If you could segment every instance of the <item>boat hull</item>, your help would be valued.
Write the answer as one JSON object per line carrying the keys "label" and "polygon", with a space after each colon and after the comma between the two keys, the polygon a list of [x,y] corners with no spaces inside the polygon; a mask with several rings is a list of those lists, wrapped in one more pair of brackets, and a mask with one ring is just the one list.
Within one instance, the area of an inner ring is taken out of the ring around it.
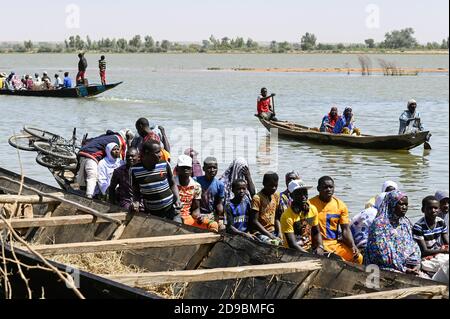
{"label": "boat hull", "polygon": [[19,90],[15,91],[5,90],[0,90],[0,95],[19,96],[41,97],[64,98],[82,98],[95,96],[109,90],[114,88],[122,83],[122,82],[117,83],[104,85],[79,86],[77,87],[68,89],[50,90],[35,91],[29,90]]}
{"label": "boat hull", "polygon": [[372,136],[366,135],[358,136],[337,134],[333,134],[318,132],[310,128],[295,124],[295,123],[279,121],[269,121],[259,118],[260,122],[270,131],[277,129],[280,137],[301,141],[316,143],[365,149],[392,150],[409,150],[419,146],[425,143],[429,132],[421,132],[414,134],[383,136]]}
{"label": "boat hull", "polygon": [[[154,272],[164,272],[157,278],[164,277],[168,280],[171,272],[188,272],[177,282],[184,285],[182,297],[188,299],[322,299],[353,296],[361,294],[408,288],[435,286],[435,282],[419,278],[409,275],[380,271],[379,283],[376,287],[371,282],[372,271],[368,272],[361,266],[323,257],[256,242],[243,237],[224,234],[215,241],[188,243],[181,247],[166,243],[179,235],[203,236],[209,232],[158,218],[150,215],[135,214],[129,216],[125,227],[119,238],[123,240],[131,240],[154,237],[164,236],[164,245],[150,248],[143,248],[139,246],[123,251],[123,264],[136,266],[150,275]],[[37,229],[28,240],[39,245],[78,244],[110,240],[112,234],[117,234],[117,224],[72,224]],[[298,262],[311,262],[320,263],[319,268],[277,274],[240,276],[243,267],[254,267]],[[107,203],[90,200],[62,191],[64,198],[84,205],[101,213],[120,213],[120,208]],[[12,193],[19,191],[19,186],[9,180],[20,181],[20,176],[0,168],[0,190]],[[51,213],[51,217],[74,216],[81,213],[67,204],[61,204]],[[58,189],[30,179],[25,179],[25,184],[46,193],[57,193]],[[48,205],[35,204],[35,215],[40,213],[48,216]],[[220,273],[210,280],[203,272],[216,270]],[[239,267],[234,270],[233,276],[221,279],[221,274],[226,275],[228,268]],[[196,270],[195,276],[202,276],[201,280],[192,280],[191,276]],[[124,281],[111,279],[115,285]],[[30,195],[30,190],[24,189],[24,195]],[[448,299],[448,289],[443,297]],[[127,248],[121,245],[119,251]],[[130,284],[129,288],[139,288]]]}

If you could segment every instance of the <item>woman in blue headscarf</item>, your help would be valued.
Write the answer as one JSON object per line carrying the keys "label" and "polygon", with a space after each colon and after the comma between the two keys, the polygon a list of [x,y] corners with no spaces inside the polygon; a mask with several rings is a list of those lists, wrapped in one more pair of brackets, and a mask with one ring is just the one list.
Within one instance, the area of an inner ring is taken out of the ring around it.
{"label": "woman in blue headscarf", "polygon": [[413,238],[412,233],[412,226],[409,220],[406,216],[408,209],[408,196],[397,190],[387,194],[370,229],[369,234],[366,251],[366,256],[365,260],[366,264],[374,264],[378,266],[382,269],[404,273],[418,273],[421,261],[421,252],[419,247]]}

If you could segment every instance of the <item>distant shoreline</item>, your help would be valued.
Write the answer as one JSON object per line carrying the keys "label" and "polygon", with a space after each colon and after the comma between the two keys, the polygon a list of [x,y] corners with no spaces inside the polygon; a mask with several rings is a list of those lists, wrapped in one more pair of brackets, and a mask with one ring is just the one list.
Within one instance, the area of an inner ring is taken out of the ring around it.
{"label": "distant shoreline", "polygon": [[[268,51],[231,51],[187,52],[174,51],[164,52],[118,52],[96,51],[85,51],[86,54],[97,54],[120,55],[165,55],[169,54],[170,55],[220,55],[233,54],[252,55],[250,54],[259,55],[436,55],[438,56],[449,55],[449,50],[410,50],[406,51],[400,50],[382,50],[352,51],[354,50],[346,51],[325,51],[321,50],[305,51],[296,51],[281,53],[275,53]],[[0,55],[5,54],[37,55],[48,54],[75,55],[79,52],[27,52],[11,51],[1,52],[0,50]]]}
{"label": "distant shoreline", "polygon": [[[215,68],[213,67],[206,70],[211,71],[225,71],[248,72],[253,72],[257,73],[268,72],[291,73],[341,73],[356,74],[360,74],[364,71],[360,68],[241,68]],[[412,76],[417,75],[420,73],[448,73],[450,69],[442,68],[399,68],[396,75],[401,76]],[[383,74],[387,71],[382,68],[371,68],[368,70],[370,74]]]}

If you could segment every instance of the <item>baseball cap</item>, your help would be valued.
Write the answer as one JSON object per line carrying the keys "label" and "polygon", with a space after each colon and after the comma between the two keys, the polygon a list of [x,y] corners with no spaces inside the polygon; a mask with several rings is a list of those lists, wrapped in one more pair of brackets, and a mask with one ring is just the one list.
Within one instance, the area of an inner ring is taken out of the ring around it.
{"label": "baseball cap", "polygon": [[178,157],[177,166],[180,167],[192,167],[192,165],[193,161],[191,157],[186,155],[182,155]]}
{"label": "baseball cap", "polygon": [[295,191],[299,189],[311,189],[314,187],[306,185],[303,181],[304,180],[294,180],[289,184],[288,189],[291,194]]}

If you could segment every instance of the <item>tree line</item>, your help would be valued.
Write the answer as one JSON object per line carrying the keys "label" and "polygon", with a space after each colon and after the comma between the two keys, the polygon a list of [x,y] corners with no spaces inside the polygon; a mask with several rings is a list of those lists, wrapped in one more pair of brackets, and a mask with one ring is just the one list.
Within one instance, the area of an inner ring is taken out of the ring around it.
{"label": "tree line", "polygon": [[35,43],[26,40],[23,44],[0,45],[0,52],[13,52],[62,53],[98,51],[113,53],[165,53],[169,52],[192,53],[225,52],[248,52],[277,53],[321,51],[338,53],[344,51],[359,51],[408,50],[427,50],[448,49],[448,37],[440,43],[432,42],[420,45],[414,35],[415,31],[411,27],[386,33],[384,41],[378,43],[373,39],[366,39],[364,43],[348,44],[340,43],[336,44],[320,43],[315,34],[307,32],[299,38],[299,42],[292,43],[287,41],[281,42],[273,41],[268,44],[258,43],[250,38],[246,39],[241,37],[231,38],[227,37],[217,38],[213,35],[199,43],[184,44],[165,40],[158,41],[149,35],[142,37],[136,34],[132,39],[118,38],[103,38],[99,40],[92,40],[88,35],[85,39],[78,35],[71,36],[62,43]]}

